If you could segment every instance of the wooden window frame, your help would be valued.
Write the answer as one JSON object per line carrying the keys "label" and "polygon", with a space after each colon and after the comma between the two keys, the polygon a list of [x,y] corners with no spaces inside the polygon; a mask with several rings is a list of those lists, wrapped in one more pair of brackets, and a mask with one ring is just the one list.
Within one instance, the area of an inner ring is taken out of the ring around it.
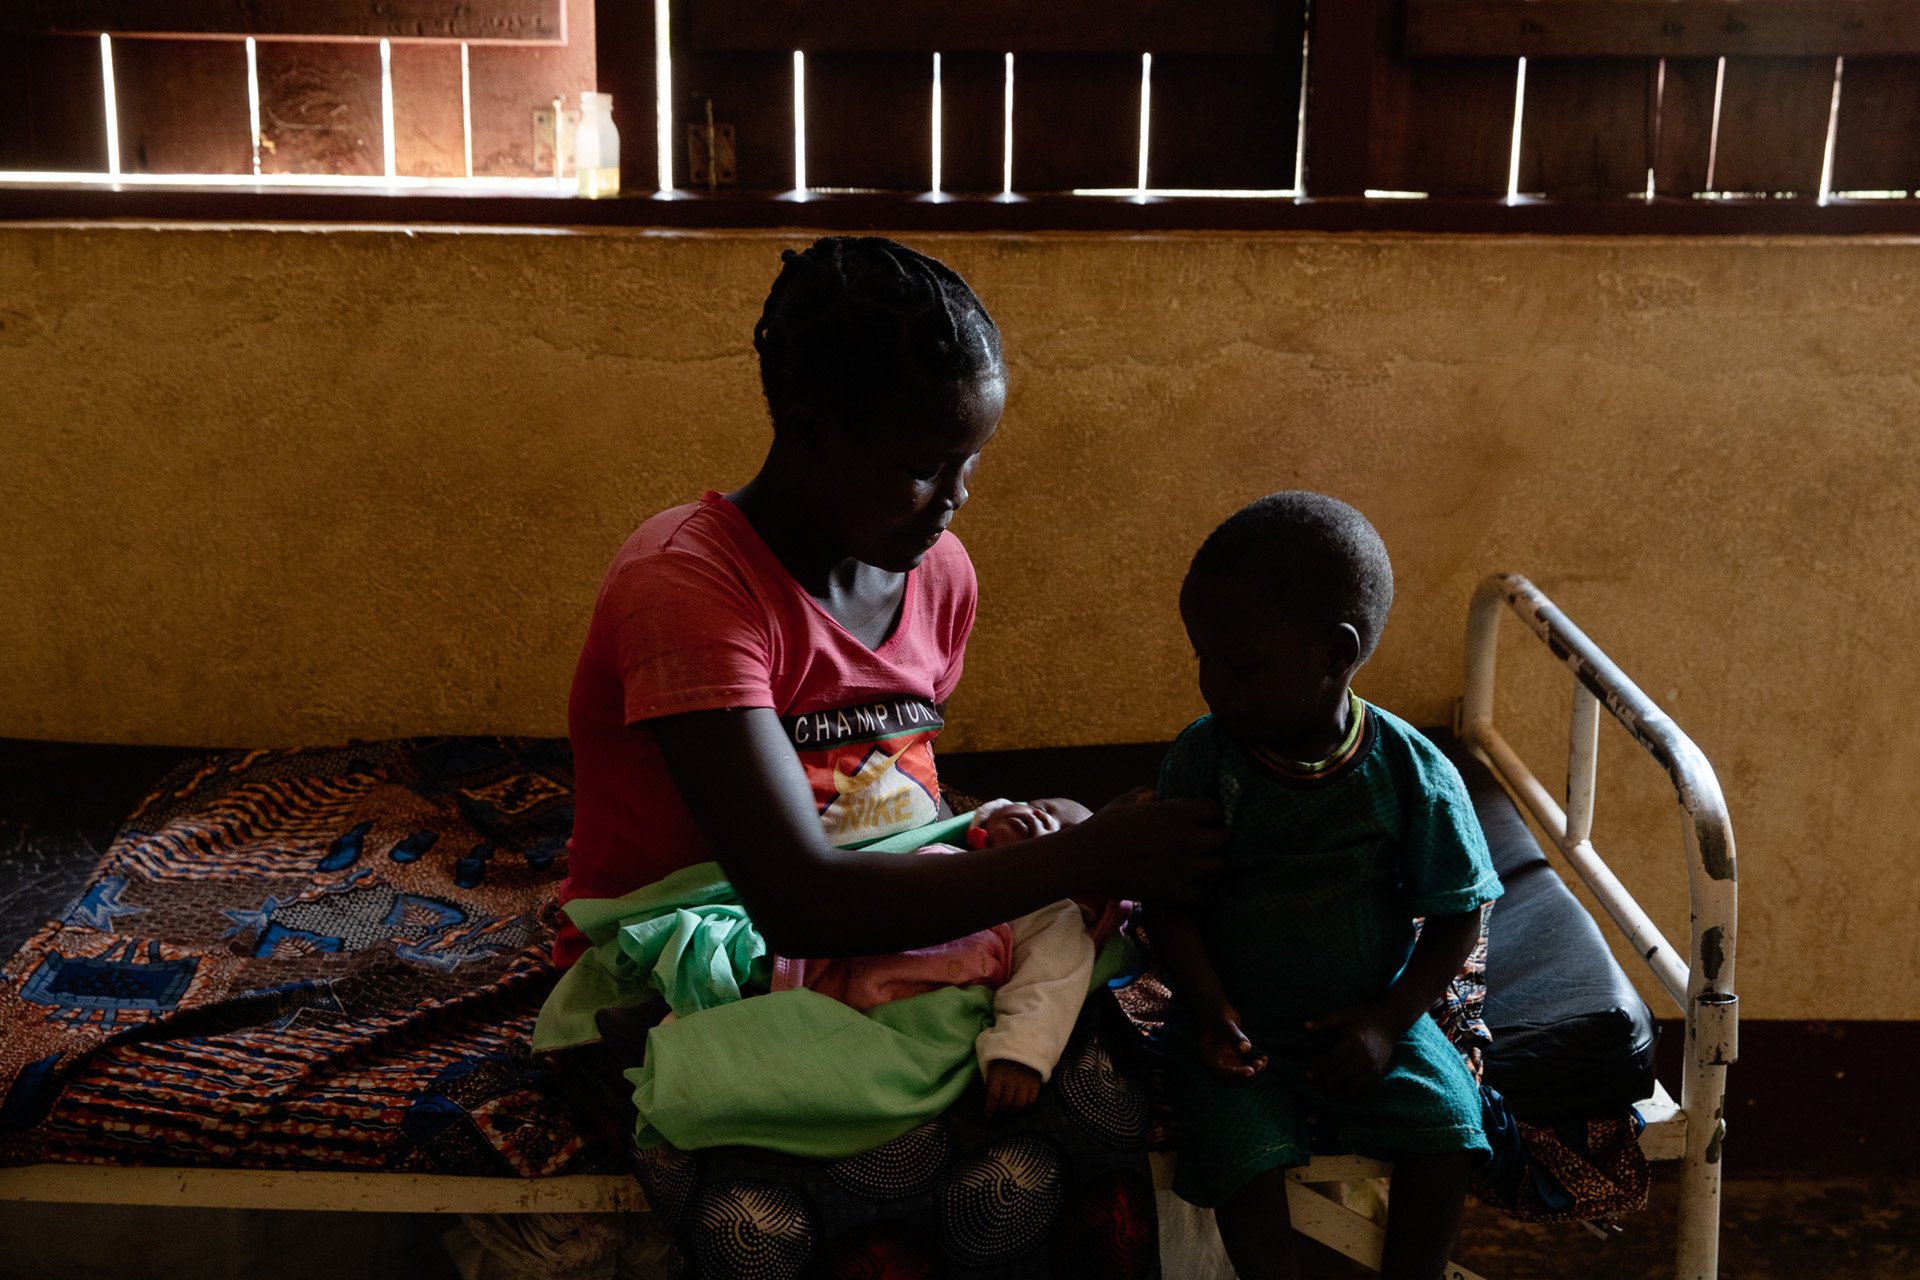
{"label": "wooden window frame", "polygon": [[[1645,200],[1465,197],[1381,198],[1370,187],[1379,140],[1373,122],[1394,105],[1378,88],[1378,67],[1416,45],[1422,17],[1448,8],[1493,13],[1519,0],[1329,0],[1317,6],[1305,163],[1309,196],[1301,198],[932,195],[907,193],[775,193],[732,190],[652,192],[599,201],[536,195],[392,193],[371,180],[366,188],[278,190],[215,188],[9,185],[0,189],[0,221],[152,219],[227,222],[354,222],[589,227],[881,229],[903,232],[1154,232],[1191,230],[1543,235],[1908,235],[1920,233],[1920,200],[1705,199],[1656,195]],[[630,14],[618,22],[599,14],[599,85],[630,113],[622,125],[624,168],[650,189],[654,165],[651,25]],[[798,0],[714,0],[709,13],[716,23],[731,14],[736,25],[699,38],[739,48],[777,47],[795,34],[786,27],[819,10]],[[1156,38],[1168,11],[1160,0],[1136,0],[1130,9],[1139,30],[1120,30],[1112,42],[1122,49]],[[1199,48],[1248,37],[1243,3],[1237,28],[1229,20],[1190,36]],[[1804,7],[1827,0],[1712,0],[1726,10],[1748,5]],[[1589,0],[1524,0],[1532,9],[1573,11]],[[1044,47],[1049,31],[1038,29],[1022,37]],[[928,31],[926,40],[958,40],[951,31]],[[1608,5],[1645,7],[1649,0],[1604,0]],[[1835,0],[1862,9],[1886,0]],[[1700,0],[1658,0],[1664,6]]]}

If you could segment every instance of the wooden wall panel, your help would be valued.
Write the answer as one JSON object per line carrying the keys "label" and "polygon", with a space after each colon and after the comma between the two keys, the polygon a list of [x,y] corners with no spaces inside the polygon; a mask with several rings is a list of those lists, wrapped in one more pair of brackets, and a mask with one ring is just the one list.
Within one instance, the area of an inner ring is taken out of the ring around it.
{"label": "wooden wall panel", "polygon": [[1520,146],[1519,192],[1549,196],[1611,200],[1644,193],[1654,160],[1657,113],[1658,60],[1652,59],[1582,59],[1529,60]]}
{"label": "wooden wall panel", "polygon": [[1060,55],[1038,54],[1015,56],[1013,183],[1017,192],[1058,192],[1081,188],[1132,187],[1137,175],[1141,65],[1139,54]]}
{"label": "wooden wall panel", "polygon": [[382,175],[384,171],[379,46],[371,43],[276,42],[257,42],[257,63],[261,105],[262,173]]}
{"label": "wooden wall panel", "polygon": [[1835,191],[1920,191],[1920,59],[1884,58],[1848,58],[1845,63],[1836,139],[1832,185]]}
{"label": "wooden wall panel", "polygon": [[403,176],[436,177],[464,177],[466,173],[460,49],[457,45],[394,45],[391,50],[391,72],[394,106],[396,173]]}
{"label": "wooden wall panel", "polygon": [[[595,20],[591,0],[566,0],[566,18],[569,43],[563,46],[523,47],[492,45],[469,47],[475,176],[550,176],[551,166],[549,144],[536,140],[535,112],[551,111],[553,98],[561,98],[566,108],[577,113],[580,93],[595,89]],[[623,149],[628,136],[622,131]]]}
{"label": "wooden wall panel", "polygon": [[244,41],[118,40],[113,45],[123,170],[130,173],[245,174],[252,173],[252,142]]}
{"label": "wooden wall panel", "polygon": [[925,48],[960,52],[1075,53],[1157,51],[1230,54],[1275,52],[1274,0],[1053,0],[975,0],[963,5],[941,0],[702,0],[674,30],[687,33],[683,47],[706,51],[895,52]]}
{"label": "wooden wall panel", "polygon": [[711,99],[716,124],[730,124],[734,127],[737,185],[746,190],[785,191],[794,187],[794,139],[792,66],[791,53],[678,53],[673,60],[673,89],[678,111],[673,137],[676,186],[691,187],[686,138],[688,128],[704,119],[704,103]]}
{"label": "wooden wall panel", "polygon": [[429,39],[558,42],[562,39],[562,0],[10,0],[0,11],[0,32],[21,33],[249,35],[333,39]]}
{"label": "wooden wall panel", "polygon": [[1834,58],[1728,58],[1716,148],[1714,186],[1720,191],[1750,193],[1791,193],[1812,199],[1818,192],[1833,90]]}
{"label": "wooden wall panel", "polygon": [[1507,192],[1517,63],[1514,59],[1447,59],[1390,63],[1375,80],[1370,188],[1424,192],[1437,196],[1501,196]]}
{"label": "wooden wall panel", "polygon": [[1005,64],[1003,54],[975,53],[942,53],[943,110],[942,147],[943,190],[957,193],[1002,191],[1004,171],[1004,98]]}
{"label": "wooden wall panel", "polygon": [[1301,61],[1296,30],[1294,48],[1285,54],[1268,56],[1155,55],[1152,68],[1151,118],[1148,185],[1171,188],[1277,189],[1292,187],[1299,122]]}
{"label": "wooden wall panel", "polygon": [[1600,56],[1846,56],[1920,53],[1920,8],[1910,0],[1406,0],[1406,47],[1416,56],[1478,56],[1577,57]]}
{"label": "wooden wall panel", "polygon": [[931,133],[932,57],[931,53],[811,53],[806,57],[807,170],[810,187],[879,189],[919,193],[931,190]]}
{"label": "wooden wall panel", "polygon": [[1399,34],[1387,0],[1353,0],[1337,5],[1313,4],[1308,15],[1312,28],[1308,79],[1306,149],[1303,178],[1307,196],[1357,198],[1374,183],[1375,116],[1392,105],[1393,92],[1405,88],[1401,75],[1388,69],[1398,64]]}
{"label": "wooden wall panel", "polygon": [[98,40],[84,37],[36,36],[0,39],[0,116],[7,123],[0,131],[0,169],[93,172],[108,168],[103,91]]}
{"label": "wooden wall panel", "polygon": [[654,25],[652,4],[637,0],[612,0],[596,8],[590,42],[594,55],[596,88],[613,96],[613,118],[620,135],[622,193],[652,192],[658,185]]}
{"label": "wooden wall panel", "polygon": [[1687,197],[1706,190],[1713,143],[1713,112],[1718,60],[1713,58],[1668,58],[1664,60],[1657,126],[1655,165],[1656,194],[1664,196]]}

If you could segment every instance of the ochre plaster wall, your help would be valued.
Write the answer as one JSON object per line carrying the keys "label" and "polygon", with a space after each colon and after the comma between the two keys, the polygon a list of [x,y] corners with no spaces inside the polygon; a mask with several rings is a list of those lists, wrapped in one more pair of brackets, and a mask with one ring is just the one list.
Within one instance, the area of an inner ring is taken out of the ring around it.
{"label": "ochre plaster wall", "polygon": [[[1774,1018],[1899,1018],[1920,1015],[1920,842],[1913,819],[1920,758],[1920,498],[1918,244],[1193,235],[1127,238],[1063,236],[923,238],[971,279],[1005,328],[1012,401],[960,526],[983,579],[983,610],[946,746],[980,748],[1166,739],[1200,709],[1173,601],[1184,563],[1207,528],[1244,500],[1281,486],[1324,488],[1370,512],[1396,558],[1400,605],[1361,691],[1422,721],[1445,719],[1458,690],[1462,617],[1473,582],[1494,569],[1528,572],[1692,733],[1721,771],[1740,838],[1743,1013]],[[599,573],[624,534],[647,513],[748,476],[767,436],[747,338],[786,235],[11,227],[0,235],[0,736],[231,745],[454,731],[563,732],[566,684]],[[1597,839],[1674,938],[1687,936],[1678,833],[1657,771],[1609,731]],[[1514,736],[1557,783],[1567,694],[1556,667],[1508,625]]]}

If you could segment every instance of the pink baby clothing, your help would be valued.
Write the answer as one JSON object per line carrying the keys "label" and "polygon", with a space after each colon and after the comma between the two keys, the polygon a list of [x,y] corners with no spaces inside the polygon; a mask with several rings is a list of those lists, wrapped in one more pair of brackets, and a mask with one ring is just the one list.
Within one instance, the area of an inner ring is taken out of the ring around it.
{"label": "pink baby clothing", "polygon": [[[1047,1080],[1065,1047],[1084,999],[1096,953],[1082,907],[1066,899],[1014,920],[940,945],[893,954],[825,959],[774,958],[771,985],[774,991],[805,987],[863,1010],[946,986],[985,983],[995,988],[995,1022],[976,1038],[976,1055],[982,1068],[997,1058],[1026,1064]],[[933,844],[917,852],[936,855],[962,852],[956,846]]]}

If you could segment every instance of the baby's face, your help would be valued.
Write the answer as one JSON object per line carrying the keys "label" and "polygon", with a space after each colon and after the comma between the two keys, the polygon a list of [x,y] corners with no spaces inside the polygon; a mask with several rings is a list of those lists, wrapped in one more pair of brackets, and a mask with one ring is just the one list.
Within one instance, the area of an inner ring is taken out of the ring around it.
{"label": "baby's face", "polygon": [[991,847],[1015,842],[1058,831],[1061,826],[1059,819],[1046,810],[1024,803],[1014,803],[995,811],[983,824],[987,845]]}

